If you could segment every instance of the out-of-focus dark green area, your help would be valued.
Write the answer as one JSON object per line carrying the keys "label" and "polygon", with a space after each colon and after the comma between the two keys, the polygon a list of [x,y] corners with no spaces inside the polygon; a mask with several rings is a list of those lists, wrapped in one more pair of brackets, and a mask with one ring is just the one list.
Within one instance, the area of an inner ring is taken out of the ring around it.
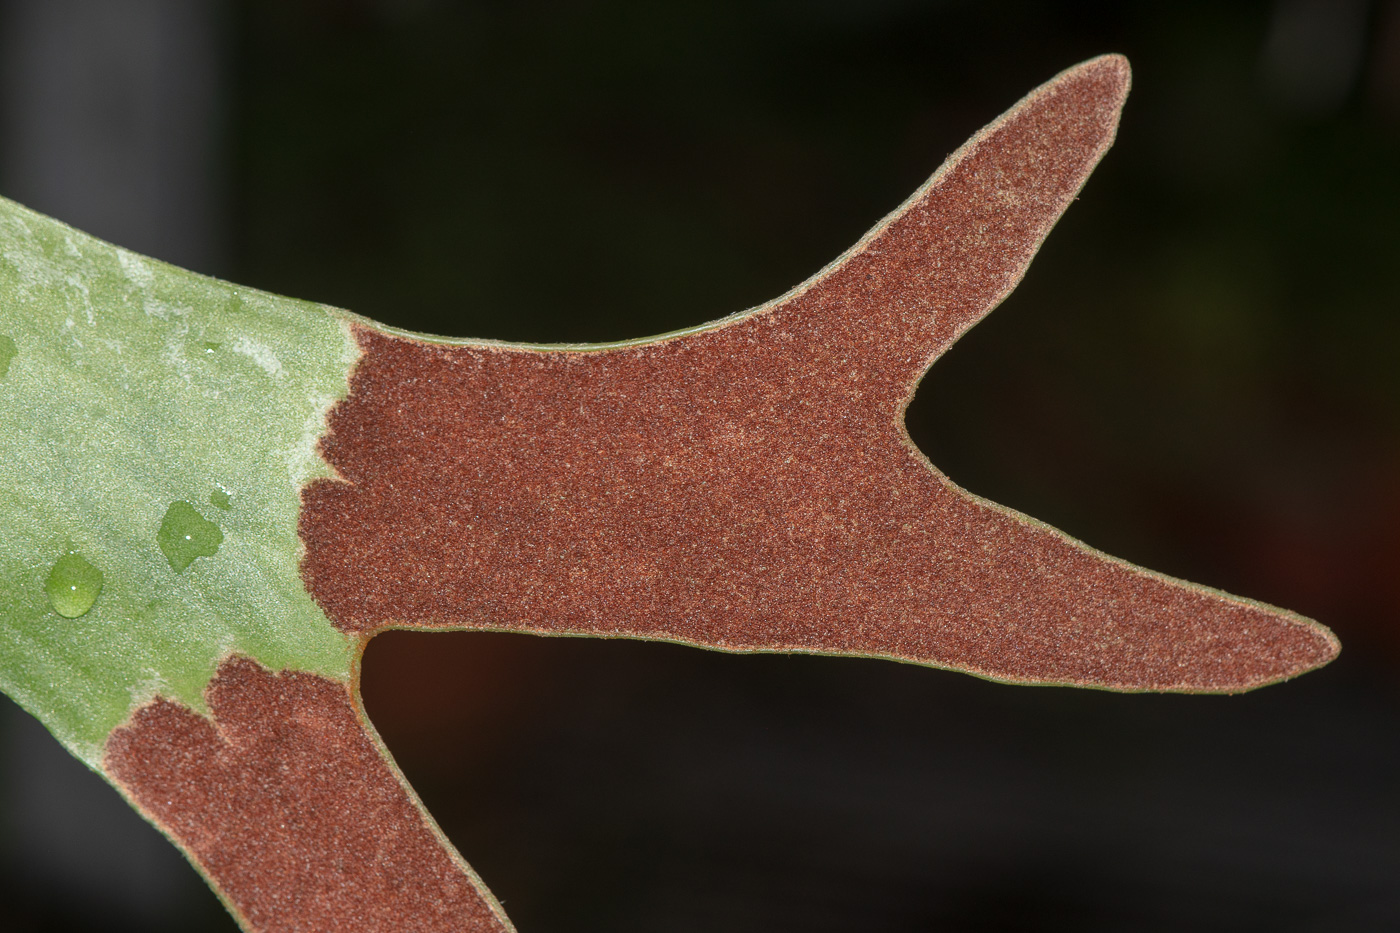
{"label": "out-of-focus dark green area", "polygon": [[[908,414],[914,439],[954,481],[1132,561],[1302,612],[1334,627],[1345,651],[1330,669],[1241,698],[1140,697],[994,686],[956,675],[861,660],[725,656],[666,646],[470,634],[380,636],[365,656],[365,704],[409,778],[523,931],[1391,930],[1400,918],[1400,344],[1400,0],[1142,4],[845,0],[635,3],[258,0],[227,7],[225,278],[341,306],[401,327],[455,335],[549,342],[625,339],[699,323],[772,299],[827,264],[925,179],[966,137],[1062,68],[1105,51],[1127,53],[1136,74],[1118,141],[1011,298],[933,367]],[[28,887],[9,896],[20,929],[115,929],[74,908]]]}

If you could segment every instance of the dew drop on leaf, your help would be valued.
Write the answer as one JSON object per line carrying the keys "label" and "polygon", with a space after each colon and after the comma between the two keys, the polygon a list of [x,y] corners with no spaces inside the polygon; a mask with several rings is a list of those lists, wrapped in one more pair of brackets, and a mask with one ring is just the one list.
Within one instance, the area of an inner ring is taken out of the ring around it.
{"label": "dew drop on leaf", "polygon": [[231,509],[232,498],[228,492],[220,488],[216,488],[210,495],[209,500],[211,504],[220,509],[227,511]]}
{"label": "dew drop on leaf", "polygon": [[52,606],[58,613],[66,618],[76,618],[82,616],[92,607],[103,586],[103,574],[100,570],[80,555],[70,551],[56,562],[45,583],[45,590]]}
{"label": "dew drop on leaf", "polygon": [[190,502],[178,499],[168,507],[157,534],[157,542],[174,572],[181,573],[198,557],[210,557],[215,555],[223,539],[223,533],[216,524],[203,517]]}

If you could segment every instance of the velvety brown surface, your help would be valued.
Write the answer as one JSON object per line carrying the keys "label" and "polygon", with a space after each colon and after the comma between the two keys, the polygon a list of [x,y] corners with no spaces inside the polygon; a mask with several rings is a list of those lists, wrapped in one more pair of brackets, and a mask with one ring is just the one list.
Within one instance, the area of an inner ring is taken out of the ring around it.
{"label": "velvety brown surface", "polygon": [[978,135],[916,197],[831,268],[777,302],[714,328],[644,345],[591,351],[434,344],[359,328],[363,352],[346,399],[333,409],[322,452],[343,479],[318,481],[303,493],[304,580],[337,626],[364,635],[389,626],[478,628],[669,639],[727,649],[854,653],[912,660],[1009,680],[1141,689],[1237,691],[1303,672],[1334,657],[1338,645],[1327,630],[1277,610],[1169,580],[1100,555],[1049,528],[963,492],[931,467],[906,437],[901,415],[921,375],[935,358],[1006,295],[1112,140],[1130,77],[1125,59],[1105,56],[1065,72]]}
{"label": "velvety brown surface", "polygon": [[106,771],[202,868],[250,929],[266,933],[345,931],[486,933],[511,929],[477,888],[466,869],[443,844],[362,726],[346,686],[305,672],[274,674],[245,657],[226,660],[206,692],[212,721],[168,700],[157,699],[109,737],[104,764]]}

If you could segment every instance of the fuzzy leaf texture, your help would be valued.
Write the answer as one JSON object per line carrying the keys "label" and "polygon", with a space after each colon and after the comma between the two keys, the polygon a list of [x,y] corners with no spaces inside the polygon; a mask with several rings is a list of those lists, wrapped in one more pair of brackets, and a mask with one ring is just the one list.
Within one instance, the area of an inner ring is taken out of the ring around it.
{"label": "fuzzy leaf texture", "polygon": [[1295,676],[1332,660],[1340,646],[1327,628],[1283,610],[1162,576],[1104,555],[1039,522],[960,490],[929,463],[904,432],[903,413],[927,367],[1009,293],[1113,139],[1130,78],[1126,60],[1107,55],[1061,73],[971,139],[896,211],[820,273],[771,303],[692,330],[614,345],[530,346],[405,334],[338,310],[207,279],[108,245],[7,201],[0,209],[0,679],[1,686],[178,845],[248,931],[510,930],[504,912],[420,806],[366,718],[358,696],[358,660],[368,638],[388,628],[468,629],[667,640],[728,651],[802,652],[890,658],[1014,683],[1074,685],[1124,691],[1238,692]]}

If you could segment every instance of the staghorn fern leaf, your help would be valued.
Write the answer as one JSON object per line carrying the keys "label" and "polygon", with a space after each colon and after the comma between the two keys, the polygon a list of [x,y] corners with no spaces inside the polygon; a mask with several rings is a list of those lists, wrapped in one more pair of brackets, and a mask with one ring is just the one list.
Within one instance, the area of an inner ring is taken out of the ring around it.
{"label": "staghorn fern leaf", "polygon": [[1332,660],[1339,647],[1328,629],[1290,613],[1149,572],[1103,555],[1038,522],[964,492],[936,471],[907,438],[901,417],[919,379],[936,358],[1008,294],[1112,140],[1128,85],[1127,61],[1108,55],[1063,72],[973,138],[903,205],[830,266],[780,299],[711,325],[647,340],[600,346],[524,346],[405,335],[341,311],[212,281],[120,250],[8,202],[0,205],[0,437],[0,501],[8,526],[0,548],[0,685],[178,844],[248,930],[509,930],[505,914],[424,812],[378,739],[358,700],[358,660],[368,638],[389,628],[498,630],[670,640],[714,649],[863,655],[949,668],[1001,681],[1134,690],[1237,693],[1299,674]]}

